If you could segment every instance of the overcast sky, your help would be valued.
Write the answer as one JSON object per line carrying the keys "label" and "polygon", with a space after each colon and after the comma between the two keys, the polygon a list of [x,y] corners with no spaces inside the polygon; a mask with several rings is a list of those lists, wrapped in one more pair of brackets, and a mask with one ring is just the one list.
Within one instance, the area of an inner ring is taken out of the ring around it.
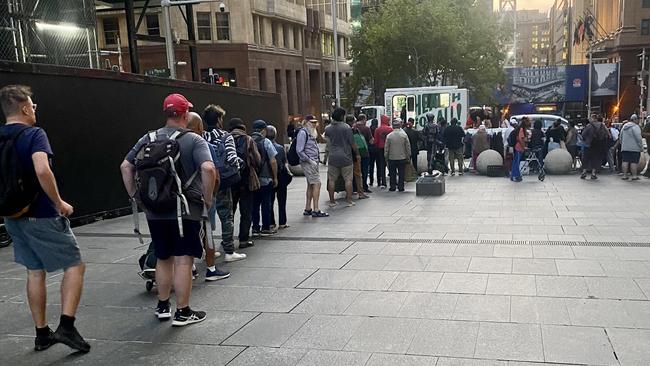
{"label": "overcast sky", "polygon": [[[554,1],[552,0],[517,0],[517,8],[522,10],[527,9],[538,9],[545,13],[547,13]],[[499,4],[499,0],[494,0],[494,9],[498,11]]]}

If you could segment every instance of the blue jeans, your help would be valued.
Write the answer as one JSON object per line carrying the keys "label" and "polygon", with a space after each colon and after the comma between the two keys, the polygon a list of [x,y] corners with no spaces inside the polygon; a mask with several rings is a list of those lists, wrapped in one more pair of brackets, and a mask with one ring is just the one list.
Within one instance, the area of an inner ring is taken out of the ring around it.
{"label": "blue jeans", "polygon": [[261,230],[270,230],[273,206],[272,203],[274,190],[273,183],[260,187],[260,189],[254,192],[252,219],[252,227],[253,231],[260,231],[260,210],[261,212],[261,219],[262,223]]}
{"label": "blue jeans", "polygon": [[511,175],[511,179],[514,179],[521,178],[520,163],[522,158],[523,152],[518,152],[520,151],[515,150],[513,155],[512,168]]}

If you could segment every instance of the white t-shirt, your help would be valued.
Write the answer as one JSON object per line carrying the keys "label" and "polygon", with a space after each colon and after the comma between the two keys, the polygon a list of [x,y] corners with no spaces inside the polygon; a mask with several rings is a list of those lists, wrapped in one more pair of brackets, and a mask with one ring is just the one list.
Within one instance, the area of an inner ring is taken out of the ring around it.
{"label": "white t-shirt", "polygon": [[616,141],[618,140],[620,132],[617,128],[613,127],[610,127],[610,130],[613,140]]}

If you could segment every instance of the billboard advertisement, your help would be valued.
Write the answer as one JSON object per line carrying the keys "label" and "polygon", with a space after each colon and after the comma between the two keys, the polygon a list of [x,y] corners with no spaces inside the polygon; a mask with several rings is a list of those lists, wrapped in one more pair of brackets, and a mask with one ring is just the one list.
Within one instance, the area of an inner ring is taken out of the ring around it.
{"label": "billboard advertisement", "polygon": [[618,82],[619,76],[617,63],[610,63],[606,64],[592,64],[592,80],[591,87],[592,97],[611,96],[616,96],[618,92]]}

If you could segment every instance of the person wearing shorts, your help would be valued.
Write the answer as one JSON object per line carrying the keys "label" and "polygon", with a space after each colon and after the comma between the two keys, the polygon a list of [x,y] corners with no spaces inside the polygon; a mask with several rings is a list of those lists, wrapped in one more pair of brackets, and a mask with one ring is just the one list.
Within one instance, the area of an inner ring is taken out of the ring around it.
{"label": "person wearing shorts", "polygon": [[[189,201],[189,211],[182,216],[182,226],[178,223],[176,209],[169,212],[152,212],[149,208],[144,207],[157,261],[156,266],[156,281],[158,288],[158,304],[155,311],[156,317],[162,321],[172,318],[170,306],[170,295],[173,282],[176,301],[176,310],[173,316],[172,326],[183,326],[203,321],[206,317],[206,312],[191,310],[189,303],[192,287],[193,258],[201,258],[203,251],[200,234],[202,216],[205,208],[211,209],[217,173],[208,144],[204,138],[194,133],[186,133],[179,136],[177,140],[180,151],[180,163],[183,167],[180,179],[183,184],[189,181],[191,176],[196,172],[195,177],[185,191],[201,192],[204,202]],[[171,94],[163,101],[163,111],[167,117],[166,125],[155,132],[160,138],[172,136],[178,131],[187,129],[190,117],[189,110],[193,105],[181,94]],[[132,199],[136,199],[135,168],[136,158],[140,152],[150,141],[149,133],[141,138],[129,152],[120,166],[126,190]]]}
{"label": "person wearing shorts", "polygon": [[319,210],[319,202],[321,186],[321,182],[319,170],[319,150],[316,138],[318,135],[317,127],[318,121],[314,119],[304,120],[301,129],[297,131],[296,151],[300,159],[300,164],[307,182],[305,208],[302,215],[316,217],[326,217],[330,215]]}
{"label": "person wearing shorts", "polygon": [[[62,199],[59,194],[55,177],[51,169],[51,160],[54,155],[47,136],[43,130],[34,126],[36,122],[36,106],[31,99],[32,93],[29,87],[21,85],[10,85],[0,89],[0,105],[6,118],[6,124],[0,128],[0,135],[13,137],[17,155],[28,179],[32,179],[33,184],[36,188],[36,198],[22,211],[10,217],[5,217],[5,226],[13,241],[15,261],[27,268],[27,297],[35,326],[36,336],[34,349],[41,352],[56,343],[63,343],[76,350],[86,353],[92,348],[82,337],[74,326],[75,316],[82,292],[85,268],[76,239],[71,230],[68,216],[73,214],[73,207]],[[61,287],[61,307],[60,324],[54,333],[46,323],[46,274],[60,269],[64,271]]]}
{"label": "person wearing shorts", "polygon": [[330,153],[328,160],[328,182],[329,204],[331,208],[337,205],[334,198],[336,182],[339,177],[342,177],[345,183],[346,199],[348,206],[355,206],[352,200],[353,162],[353,158],[352,154],[354,154],[357,160],[360,160],[359,152],[355,143],[351,127],[344,122],[346,113],[344,109],[340,108],[336,108],[332,113],[332,122],[325,130],[325,135],[328,140],[328,145]]}
{"label": "person wearing shorts", "polygon": [[639,119],[636,114],[633,114],[628,122],[624,124],[619,137],[621,141],[623,180],[639,180],[638,173],[638,166],[640,159],[640,155],[643,150],[643,141],[641,128],[638,124]]}

